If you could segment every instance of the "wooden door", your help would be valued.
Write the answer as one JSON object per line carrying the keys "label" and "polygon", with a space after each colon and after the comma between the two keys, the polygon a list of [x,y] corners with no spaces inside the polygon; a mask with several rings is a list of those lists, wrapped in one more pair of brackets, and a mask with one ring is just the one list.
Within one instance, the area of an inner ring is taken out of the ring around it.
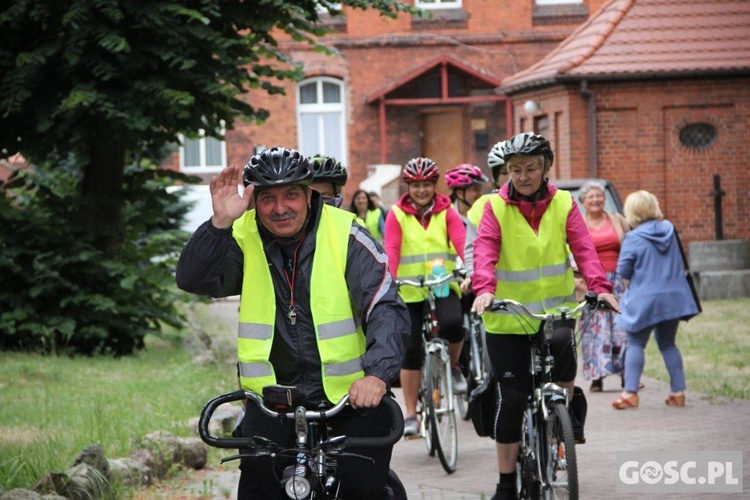
{"label": "wooden door", "polygon": [[441,175],[437,188],[439,193],[447,195],[451,192],[445,184],[445,172],[455,166],[465,162],[465,133],[463,109],[459,107],[439,107],[421,111],[421,118],[422,126],[421,155],[430,158],[436,162],[440,170]]}

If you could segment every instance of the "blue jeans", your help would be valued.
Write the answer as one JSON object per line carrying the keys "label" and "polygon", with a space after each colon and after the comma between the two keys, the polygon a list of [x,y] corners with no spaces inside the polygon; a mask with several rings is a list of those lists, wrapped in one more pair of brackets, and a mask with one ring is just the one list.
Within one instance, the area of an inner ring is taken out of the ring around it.
{"label": "blue jeans", "polygon": [[644,350],[653,331],[661,354],[670,377],[671,392],[683,392],[686,387],[682,356],[675,342],[679,323],[679,319],[662,322],[638,332],[627,332],[627,340],[625,362],[625,381],[624,390],[630,392],[637,393],[640,380],[645,363],[645,355]]}

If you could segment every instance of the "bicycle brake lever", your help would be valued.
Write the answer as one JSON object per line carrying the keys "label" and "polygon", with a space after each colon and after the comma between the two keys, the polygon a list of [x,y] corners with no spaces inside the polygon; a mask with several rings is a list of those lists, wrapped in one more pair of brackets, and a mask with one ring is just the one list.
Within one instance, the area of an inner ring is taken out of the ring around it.
{"label": "bicycle brake lever", "polygon": [[342,457],[348,457],[357,458],[370,461],[370,462],[374,464],[375,463],[375,459],[371,457],[368,457],[363,455],[352,453],[346,452],[344,452],[339,455]]}
{"label": "bicycle brake lever", "polygon": [[220,460],[220,464],[223,464],[227,462],[244,458],[254,458],[273,455],[268,451],[256,451],[252,453],[242,453],[223,458]]}

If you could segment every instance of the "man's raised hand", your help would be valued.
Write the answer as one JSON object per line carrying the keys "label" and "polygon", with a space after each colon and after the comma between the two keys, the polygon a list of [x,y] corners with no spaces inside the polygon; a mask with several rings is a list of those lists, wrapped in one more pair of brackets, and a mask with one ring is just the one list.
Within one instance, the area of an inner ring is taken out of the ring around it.
{"label": "man's raised hand", "polygon": [[222,172],[211,180],[210,185],[213,212],[212,223],[216,228],[225,229],[230,228],[235,220],[237,220],[247,210],[253,191],[253,185],[248,186],[241,195],[240,192],[243,185],[243,168],[234,165],[230,165],[222,170]]}

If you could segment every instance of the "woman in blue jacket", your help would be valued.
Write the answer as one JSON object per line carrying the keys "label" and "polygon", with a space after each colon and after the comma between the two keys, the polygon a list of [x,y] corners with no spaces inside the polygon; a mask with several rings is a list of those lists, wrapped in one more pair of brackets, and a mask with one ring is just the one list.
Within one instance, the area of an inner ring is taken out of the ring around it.
{"label": "woman in blue jacket", "polygon": [[621,314],[617,316],[616,323],[627,332],[624,391],[612,404],[615,409],[636,408],[639,403],[638,393],[639,384],[645,362],[644,350],[653,330],[659,348],[670,377],[671,391],[665,401],[668,406],[684,406],[686,387],[682,356],[675,342],[679,321],[689,319],[698,314],[698,309],[685,276],[682,256],[672,223],[664,219],[657,198],[651,193],[641,190],[628,195],[624,207],[625,215],[633,230],[625,235],[619,256],[617,271],[624,280],[627,288],[620,302]]}

